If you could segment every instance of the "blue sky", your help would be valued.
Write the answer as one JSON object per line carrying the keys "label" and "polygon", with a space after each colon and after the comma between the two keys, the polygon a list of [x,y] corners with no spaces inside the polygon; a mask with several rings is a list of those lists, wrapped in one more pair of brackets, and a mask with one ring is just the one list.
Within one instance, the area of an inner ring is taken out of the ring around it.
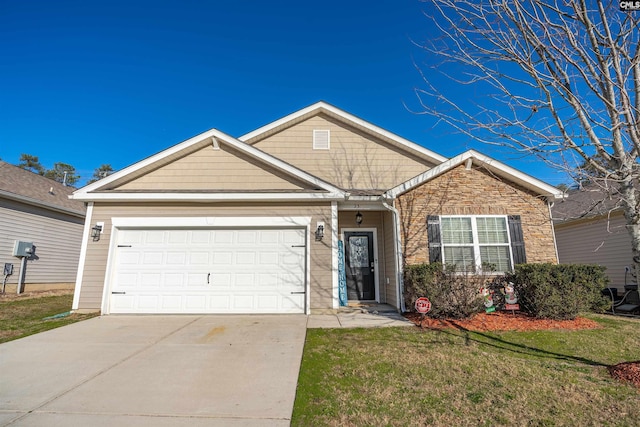
{"label": "blue sky", "polygon": [[475,142],[442,125],[435,126],[432,118],[410,112],[405,105],[418,109],[413,89],[421,86],[421,78],[414,65],[437,62],[413,44],[434,35],[423,13],[427,5],[416,0],[338,1],[309,2],[293,1],[247,2],[225,1],[58,1],[0,0],[0,159],[16,164],[22,152],[38,156],[46,168],[59,161],[72,164],[85,182],[99,165],[107,163],[118,170],[213,127],[237,137],[321,99],[447,157],[473,148],[554,185],[567,181],[562,175],[516,153]]}

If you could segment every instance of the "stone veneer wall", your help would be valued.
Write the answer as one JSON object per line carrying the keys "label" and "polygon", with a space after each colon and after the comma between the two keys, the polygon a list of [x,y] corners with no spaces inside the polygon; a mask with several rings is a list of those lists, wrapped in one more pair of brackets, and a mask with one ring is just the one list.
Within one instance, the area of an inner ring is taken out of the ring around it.
{"label": "stone veneer wall", "polygon": [[544,199],[521,187],[505,181],[483,168],[474,165],[469,171],[463,165],[461,165],[398,197],[397,206],[401,216],[401,229],[405,264],[429,263],[429,258],[426,219],[428,215],[520,215],[527,259],[528,263],[557,262],[554,235],[548,207]]}

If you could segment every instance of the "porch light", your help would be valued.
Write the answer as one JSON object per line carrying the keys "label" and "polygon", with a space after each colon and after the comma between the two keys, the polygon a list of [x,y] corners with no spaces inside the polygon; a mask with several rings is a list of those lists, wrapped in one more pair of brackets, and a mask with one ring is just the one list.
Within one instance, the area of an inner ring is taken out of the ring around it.
{"label": "porch light", "polygon": [[94,242],[95,241],[99,241],[102,230],[102,226],[97,224],[91,229],[91,236]]}
{"label": "porch light", "polygon": [[355,220],[358,226],[361,225],[361,224],[363,220],[363,215],[358,211],[355,217]]}
{"label": "porch light", "polygon": [[319,224],[315,232],[315,237],[316,241],[320,241],[323,239],[324,235],[324,226],[321,224]]}

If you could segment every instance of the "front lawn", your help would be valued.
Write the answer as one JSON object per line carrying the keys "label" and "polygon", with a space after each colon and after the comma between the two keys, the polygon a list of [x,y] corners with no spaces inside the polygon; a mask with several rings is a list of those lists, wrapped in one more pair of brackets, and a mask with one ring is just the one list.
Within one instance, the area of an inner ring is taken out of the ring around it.
{"label": "front lawn", "polygon": [[513,425],[542,426],[635,426],[640,418],[640,388],[610,378],[607,366],[626,361],[640,360],[640,321],[606,316],[588,316],[602,325],[602,329],[571,331],[549,331],[482,333],[454,330],[434,331],[415,328],[343,329],[308,329],[292,421],[293,426],[322,425],[391,426],[424,425],[446,426]]}
{"label": "front lawn", "polygon": [[62,317],[50,319],[45,318],[69,312],[72,306],[73,294],[67,293],[61,295],[41,296],[27,295],[10,298],[4,297],[0,298],[0,343],[6,342],[90,318],[95,316],[99,313],[85,314],[72,314]]}

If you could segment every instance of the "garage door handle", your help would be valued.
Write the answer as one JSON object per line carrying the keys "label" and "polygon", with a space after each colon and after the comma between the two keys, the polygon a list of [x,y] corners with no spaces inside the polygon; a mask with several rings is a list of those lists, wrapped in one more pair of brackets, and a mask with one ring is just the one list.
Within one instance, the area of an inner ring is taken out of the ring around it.
{"label": "garage door handle", "polygon": [[115,291],[111,293],[114,295],[122,295],[126,294],[126,292],[120,291]]}
{"label": "garage door handle", "polygon": [[291,294],[304,294],[307,292],[303,291],[298,291],[300,292],[291,292]]}
{"label": "garage door handle", "polygon": [[211,283],[210,282],[210,273],[208,273],[207,278],[207,284]]}

